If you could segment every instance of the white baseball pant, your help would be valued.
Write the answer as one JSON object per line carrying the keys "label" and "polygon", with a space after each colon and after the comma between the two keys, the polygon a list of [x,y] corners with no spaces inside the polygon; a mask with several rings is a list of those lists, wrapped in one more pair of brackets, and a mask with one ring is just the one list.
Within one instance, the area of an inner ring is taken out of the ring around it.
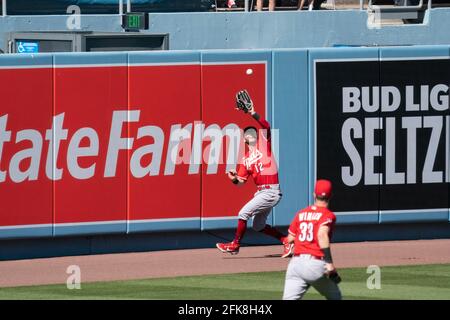
{"label": "white baseball pant", "polygon": [[253,217],[253,229],[259,232],[265,228],[267,218],[270,213],[271,209],[278,204],[281,198],[281,194],[279,189],[263,189],[263,190],[256,192],[253,198],[240,210],[239,215],[239,219],[248,220]]}
{"label": "white baseball pant", "polygon": [[283,300],[297,300],[301,299],[311,285],[323,296],[327,299],[332,300],[341,300],[342,296],[339,288],[337,284],[325,276],[325,262],[314,258],[310,255],[302,255],[298,256],[294,256],[289,263],[286,274],[284,291],[283,296]]}

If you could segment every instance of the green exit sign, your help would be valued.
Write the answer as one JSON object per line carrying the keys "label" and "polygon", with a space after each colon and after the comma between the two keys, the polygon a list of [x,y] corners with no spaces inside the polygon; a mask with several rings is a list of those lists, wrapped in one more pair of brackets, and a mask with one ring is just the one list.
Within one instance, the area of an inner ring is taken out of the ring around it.
{"label": "green exit sign", "polygon": [[149,24],[148,23],[148,14],[141,12],[133,13],[135,12],[128,12],[123,15],[122,20],[122,28],[128,31],[135,31],[144,30],[148,29]]}

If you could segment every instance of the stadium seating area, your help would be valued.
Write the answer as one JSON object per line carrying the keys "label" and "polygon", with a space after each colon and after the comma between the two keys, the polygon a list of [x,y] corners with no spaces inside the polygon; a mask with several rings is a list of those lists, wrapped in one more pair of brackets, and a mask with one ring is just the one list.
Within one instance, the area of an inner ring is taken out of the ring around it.
{"label": "stadium seating area", "polygon": [[[118,14],[118,0],[7,0],[7,11],[8,15],[48,15],[46,14],[58,15],[67,13],[67,8],[71,5],[76,5],[80,7],[82,14]],[[132,0],[132,5],[133,11],[144,12],[187,12],[240,11],[244,11],[244,0],[236,0],[237,8],[229,9],[227,6],[227,0]],[[420,0],[373,0],[372,3],[376,5],[390,5],[394,6],[417,5]],[[296,10],[297,6],[298,0],[276,0],[276,10]],[[360,0],[335,0],[336,8],[341,9],[359,7]],[[450,6],[450,0],[432,0],[432,7]],[[323,4],[328,0],[316,0],[314,4],[315,10],[324,8]],[[250,10],[255,10],[256,0],[249,0]],[[269,0],[264,0],[264,10],[267,10]],[[428,0],[423,0],[424,6],[428,4]],[[368,0],[364,0],[365,7],[367,7]],[[2,9],[0,5],[0,15]],[[125,4],[127,0],[123,0]]]}
{"label": "stadium seating area", "polygon": [[[8,15],[30,15],[53,14],[66,14],[67,8],[71,5],[79,5],[83,14],[118,14],[118,0],[8,0],[7,9]],[[215,11],[215,0],[132,0],[133,11],[158,12],[196,12]]]}

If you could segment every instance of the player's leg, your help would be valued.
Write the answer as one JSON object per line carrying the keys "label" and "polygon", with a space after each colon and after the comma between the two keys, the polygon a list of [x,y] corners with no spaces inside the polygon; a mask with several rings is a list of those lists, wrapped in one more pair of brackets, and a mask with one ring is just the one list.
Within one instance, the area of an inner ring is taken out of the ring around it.
{"label": "player's leg", "polygon": [[258,232],[261,232],[278,239],[281,242],[283,242],[285,235],[280,232],[276,229],[266,223],[268,216],[273,208],[278,204],[282,196],[277,192],[267,191],[263,191],[258,193],[257,198],[257,206],[254,207],[253,229]]}
{"label": "player's leg", "polygon": [[298,259],[294,258],[290,262],[287,269],[283,294],[283,300],[300,300],[304,295],[308,289],[310,285],[302,279],[299,273],[299,269],[301,269]]}
{"label": "player's leg", "polygon": [[277,239],[281,242],[283,242],[285,235],[275,228],[267,224],[267,218],[271,211],[271,209],[269,209],[264,211],[260,211],[254,216],[253,221],[253,229],[258,232],[261,232],[269,236],[273,237]]}
{"label": "player's leg", "polygon": [[274,11],[275,7],[275,0],[269,0],[269,11]]}
{"label": "player's leg", "polygon": [[340,300],[342,299],[342,295],[340,290],[337,284],[324,275],[323,277],[318,280],[314,283],[312,285],[319,293],[327,299],[330,300]]}
{"label": "player's leg", "polygon": [[255,226],[255,221],[253,222],[255,231],[260,231],[264,228],[266,219],[272,208],[278,204],[282,196],[277,192],[267,190],[265,191],[261,191],[256,193],[254,197],[240,210],[239,215],[239,219],[248,220],[253,217],[258,217]]}
{"label": "player's leg", "polygon": [[256,193],[254,197],[246,204],[242,208],[239,213],[238,218],[238,224],[236,230],[235,237],[233,241],[229,243],[217,243],[216,246],[220,251],[233,254],[237,254],[239,251],[241,241],[245,234],[247,227],[247,221],[260,211],[269,209],[269,212],[271,207],[263,197],[262,193]]}
{"label": "player's leg", "polygon": [[221,252],[235,254],[239,253],[240,245],[241,241],[243,238],[247,228],[247,224],[248,218],[243,219],[239,217],[237,226],[235,234],[235,236],[232,242],[228,243],[217,243],[216,246]]}
{"label": "player's leg", "polygon": [[293,253],[293,244],[288,244],[286,235],[282,233],[277,229],[267,224],[267,218],[270,213],[272,208],[278,204],[281,198],[281,196],[278,192],[270,191],[261,192],[261,201],[265,201],[266,206],[261,206],[260,210],[255,213],[253,220],[253,229],[258,232],[261,232],[267,235],[275,238],[279,240],[283,245],[283,251],[281,256],[284,258],[290,257]]}

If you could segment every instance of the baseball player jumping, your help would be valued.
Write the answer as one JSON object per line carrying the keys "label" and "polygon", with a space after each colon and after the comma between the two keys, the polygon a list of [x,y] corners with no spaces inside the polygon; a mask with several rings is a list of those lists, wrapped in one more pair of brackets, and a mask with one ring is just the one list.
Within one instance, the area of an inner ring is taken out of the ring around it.
{"label": "baseball player jumping", "polygon": [[294,255],[289,264],[287,270],[283,298],[285,300],[297,300],[302,298],[311,285],[322,295],[328,299],[341,300],[341,293],[338,284],[341,280],[334,266],[330,249],[330,241],[336,218],[333,212],[327,209],[331,195],[332,187],[331,182],[327,180],[317,180],[314,192],[315,204],[298,212],[290,225],[288,240],[291,243],[295,243],[294,248]]}
{"label": "baseball player jumping", "polygon": [[272,208],[278,204],[282,195],[280,191],[277,166],[275,160],[271,147],[271,138],[270,125],[266,120],[262,119],[259,114],[255,112],[252,101],[246,90],[238,92],[236,98],[237,108],[251,115],[259,124],[262,128],[264,132],[258,135],[257,127],[248,127],[244,129],[244,140],[248,148],[242,162],[238,164],[237,171],[231,169],[227,174],[231,182],[237,185],[245,183],[251,175],[257,187],[257,191],[252,199],[240,210],[238,218],[238,224],[234,240],[229,243],[217,243],[216,246],[219,250],[226,253],[235,254],[239,252],[240,245],[247,228],[247,221],[253,217],[253,229],[278,239],[284,246],[282,257],[285,258],[291,256],[293,251],[293,245],[287,241],[287,237],[277,230],[266,223],[267,218]]}

